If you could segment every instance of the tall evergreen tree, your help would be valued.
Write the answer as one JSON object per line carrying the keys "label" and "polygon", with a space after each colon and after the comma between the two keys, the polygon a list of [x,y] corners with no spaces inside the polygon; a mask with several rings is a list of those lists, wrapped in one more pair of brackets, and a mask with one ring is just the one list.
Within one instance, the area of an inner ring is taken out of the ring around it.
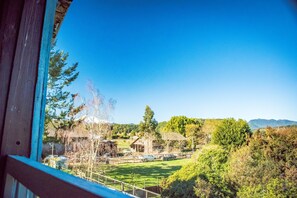
{"label": "tall evergreen tree", "polygon": [[160,138],[160,133],[156,130],[158,123],[154,118],[154,113],[148,105],[147,105],[145,109],[145,113],[143,117],[143,121],[139,123],[139,128],[142,134],[147,141],[147,145],[145,145],[145,152],[151,152],[152,144],[152,142],[154,137],[158,139]]}
{"label": "tall evergreen tree", "polygon": [[154,113],[149,106],[146,106],[145,111],[145,113],[143,117],[143,121],[141,122],[140,123],[140,129],[144,136],[149,135],[154,135],[158,132],[156,132],[156,128],[158,124],[158,123],[154,118]]}
{"label": "tall evergreen tree", "polygon": [[75,106],[74,101],[78,94],[72,94],[68,91],[66,89],[70,84],[76,80],[79,74],[76,70],[77,70],[78,63],[74,63],[74,64],[70,66],[67,64],[68,54],[62,51],[52,49],[50,55],[50,61],[48,78],[47,93],[46,97],[45,126],[45,134],[46,136],[49,130],[49,126],[55,130],[57,137],[57,131],[60,129],[70,129],[74,127],[75,121],[75,115],[80,112],[84,105]]}

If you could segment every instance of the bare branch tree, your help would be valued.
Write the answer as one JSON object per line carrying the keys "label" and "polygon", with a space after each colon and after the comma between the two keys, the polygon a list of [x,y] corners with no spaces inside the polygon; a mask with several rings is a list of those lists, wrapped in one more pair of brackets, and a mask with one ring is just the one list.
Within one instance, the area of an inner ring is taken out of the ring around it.
{"label": "bare branch tree", "polygon": [[116,102],[114,99],[109,99],[107,102],[105,98],[94,85],[92,82],[87,82],[87,89],[89,93],[90,97],[89,99],[83,99],[85,104],[84,110],[82,111],[82,115],[84,122],[84,126],[88,134],[88,146],[85,145],[83,150],[85,151],[88,163],[87,166],[87,171],[92,173],[93,168],[95,163],[98,156],[98,152],[99,146],[101,141],[107,138],[108,134],[110,134],[111,130],[111,125],[112,115]]}

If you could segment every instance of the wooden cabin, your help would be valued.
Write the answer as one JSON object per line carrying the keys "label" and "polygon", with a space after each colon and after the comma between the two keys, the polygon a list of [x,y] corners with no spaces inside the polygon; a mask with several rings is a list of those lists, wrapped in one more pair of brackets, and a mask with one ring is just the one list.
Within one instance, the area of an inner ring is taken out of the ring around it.
{"label": "wooden cabin", "polygon": [[51,44],[57,34],[67,10],[72,0],[0,0],[0,77],[1,81],[0,86],[0,197],[64,197],[130,197],[129,195],[116,191],[101,185],[95,184],[43,165],[39,162],[42,149],[42,138],[45,113],[45,101],[50,50]]}
{"label": "wooden cabin", "polygon": [[109,140],[102,140],[104,141],[100,141],[98,151],[98,156],[103,156],[107,154],[111,157],[116,157],[117,155],[117,145],[115,141]]}

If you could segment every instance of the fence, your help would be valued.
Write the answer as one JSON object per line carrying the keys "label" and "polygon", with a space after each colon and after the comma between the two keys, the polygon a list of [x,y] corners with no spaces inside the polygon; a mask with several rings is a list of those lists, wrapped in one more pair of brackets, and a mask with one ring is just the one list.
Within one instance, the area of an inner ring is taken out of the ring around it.
{"label": "fence", "polygon": [[93,182],[98,183],[103,185],[132,195],[136,197],[144,198],[153,197],[161,197],[161,195],[157,193],[138,187],[137,186],[122,182],[123,181],[118,180],[102,175],[98,173],[93,173],[88,172],[90,173],[84,173],[80,174],[80,177],[84,177],[83,178]]}
{"label": "fence", "polygon": [[[138,155],[134,155],[119,157],[110,158],[102,157],[96,157],[94,161],[96,163],[106,164],[108,160],[109,165],[110,164],[114,164],[133,163],[139,163],[144,162],[139,159],[140,153],[136,154]],[[86,164],[86,161],[88,161],[88,156],[84,156],[78,155],[75,153],[68,153],[67,158],[68,156],[69,160],[68,163],[75,166],[76,165],[82,165]],[[176,159],[191,158],[192,152],[192,151],[188,152],[176,153],[170,153],[173,154],[178,158]],[[155,160],[161,160],[161,157],[165,155],[166,154],[153,154],[157,159]]]}

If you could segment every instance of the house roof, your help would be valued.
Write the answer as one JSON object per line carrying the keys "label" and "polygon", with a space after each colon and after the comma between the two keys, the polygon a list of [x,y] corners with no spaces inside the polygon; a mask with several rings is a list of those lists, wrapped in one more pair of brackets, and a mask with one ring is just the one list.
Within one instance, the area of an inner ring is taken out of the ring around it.
{"label": "house roof", "polygon": [[138,137],[138,138],[133,141],[130,145],[130,146],[133,145],[144,145],[143,139]]}
{"label": "house roof", "polygon": [[161,132],[161,136],[162,140],[169,141],[182,141],[187,139],[182,135],[180,133],[174,132]]}
{"label": "house roof", "polygon": [[72,0],[58,0],[57,4],[54,24],[53,39],[54,41],[56,37],[61,25],[64,18],[69,7],[72,2]]}
{"label": "house roof", "polygon": [[64,131],[67,133],[68,132],[68,136],[72,138],[89,138],[90,136],[90,134],[82,132],[77,131],[73,131],[69,132],[69,131]]}
{"label": "house roof", "polygon": [[[75,138],[86,138],[90,137],[89,133],[88,133],[85,131],[79,130],[75,130],[75,129],[72,131],[67,130],[61,131],[64,135],[64,133],[67,134],[68,137]],[[55,137],[56,135],[56,131],[54,129],[50,129],[49,131],[48,129],[48,135],[46,136],[51,137]]]}
{"label": "house roof", "polygon": [[[183,141],[187,139],[182,135],[180,133],[174,132],[163,132],[159,133],[161,134],[161,139],[165,141]],[[144,145],[145,138],[144,137],[140,138],[139,137],[133,141],[130,145]]]}

